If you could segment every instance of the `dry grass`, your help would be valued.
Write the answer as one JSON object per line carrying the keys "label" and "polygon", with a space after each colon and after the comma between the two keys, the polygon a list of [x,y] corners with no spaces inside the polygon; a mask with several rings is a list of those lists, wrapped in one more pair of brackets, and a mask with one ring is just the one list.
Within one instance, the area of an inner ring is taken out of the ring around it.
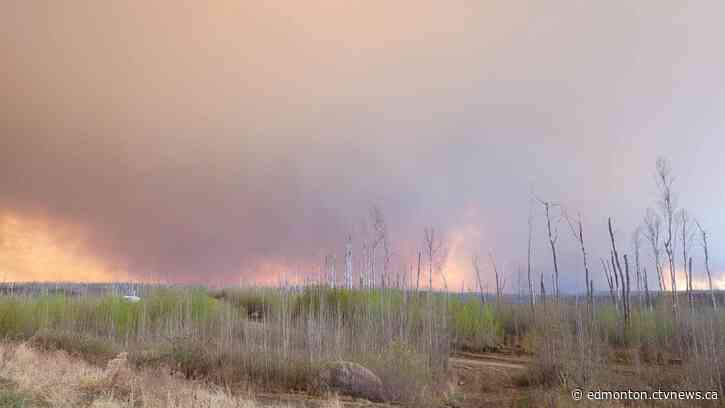
{"label": "dry grass", "polygon": [[[25,343],[17,344],[0,343],[0,378],[13,383],[19,392],[28,395],[50,407],[79,407],[84,406],[98,408],[105,407],[188,407],[253,408],[258,405],[250,398],[235,396],[220,388],[174,377],[161,370],[134,371],[128,368],[125,352],[110,361],[107,367],[103,368],[73,357],[62,351],[42,352],[32,348]],[[331,401],[326,404],[332,408],[340,405],[337,401]]]}
{"label": "dry grass", "polygon": [[[444,383],[451,333],[460,328],[457,338],[465,337],[487,339],[495,332],[492,311],[481,315],[479,303],[454,301],[444,294],[427,294],[395,289],[346,290],[312,286],[301,290],[253,288],[221,291],[212,293],[200,288],[157,288],[148,292],[139,303],[130,303],[114,295],[70,297],[49,295],[0,297],[0,337],[29,342],[32,346],[47,351],[62,350],[101,367],[121,351],[129,352],[129,361],[134,368],[153,369],[164,367],[180,372],[189,380],[202,380],[223,388],[252,388],[256,392],[299,392],[316,393],[316,370],[330,361],[351,361],[368,367],[386,383],[386,401],[411,402],[434,399],[436,387]],[[449,311],[457,311],[455,320],[450,318]]]}
{"label": "dry grass", "polygon": [[[446,398],[449,353],[453,349],[496,350],[503,344],[534,356],[526,372],[515,375],[514,386],[554,396],[574,387],[633,387],[639,389],[675,388],[723,391],[725,383],[725,313],[699,307],[696,313],[683,314],[679,323],[672,318],[665,300],[658,301],[653,310],[635,307],[631,324],[624,327],[619,310],[610,303],[600,303],[592,315],[581,305],[563,302],[538,304],[534,314],[527,305],[504,304],[495,308],[452,296],[401,290],[349,290],[309,287],[299,292],[285,289],[243,289],[211,293],[198,289],[172,289],[149,292],[140,303],[127,303],[113,296],[66,298],[57,295],[0,297],[0,337],[25,342],[14,356],[4,345],[0,377],[13,382],[13,392],[42,399],[53,406],[206,406],[252,406],[250,393],[303,393],[320,397],[317,370],[330,361],[351,361],[367,367],[383,381],[386,401],[417,406],[432,401],[431,406]],[[48,378],[40,381],[36,373],[47,364],[56,368],[41,370]],[[57,374],[69,369],[63,364],[75,367],[72,375]],[[129,357],[116,358],[123,350]]]}
{"label": "dry grass", "polygon": [[[514,383],[520,387],[530,387],[530,401],[540,401],[541,406],[572,406],[568,393],[575,387],[585,389],[654,391],[659,390],[694,391],[718,391],[721,396],[725,379],[725,330],[723,316],[707,309],[699,310],[697,315],[688,316],[671,329],[665,330],[659,336],[656,324],[669,323],[666,315],[649,315],[651,327],[646,325],[647,321],[636,321],[629,327],[616,327],[604,313],[611,313],[615,319],[614,310],[605,310],[594,320],[589,320],[584,313],[571,313],[565,306],[547,305],[546,313],[537,313],[539,319],[529,334],[534,346],[533,359],[527,370],[514,378]],[[686,407],[695,406],[722,406],[721,401],[677,401],[658,402],[658,406]],[[630,402],[627,406],[644,406],[648,405]]]}

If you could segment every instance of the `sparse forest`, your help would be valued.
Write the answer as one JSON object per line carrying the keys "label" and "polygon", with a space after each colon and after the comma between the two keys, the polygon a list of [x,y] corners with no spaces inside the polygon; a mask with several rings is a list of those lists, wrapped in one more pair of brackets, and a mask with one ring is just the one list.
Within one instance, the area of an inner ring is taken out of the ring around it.
{"label": "sparse forest", "polygon": [[[515,276],[502,272],[492,248],[483,262],[479,253],[470,254],[476,291],[458,292],[449,288],[446,276],[447,246],[438,228],[425,227],[417,257],[410,266],[394,268],[391,240],[383,211],[376,206],[369,212],[370,233],[357,239],[350,234],[341,242],[344,273],[337,274],[335,250],[324,257],[321,278],[294,285],[283,281],[277,286],[214,289],[145,284],[86,285],[5,284],[0,299],[0,332],[7,347],[26,347],[48,355],[60,353],[95,367],[107,367],[123,355],[123,362],[132,372],[151,373],[160,370],[195,384],[205,384],[232,398],[227,406],[241,406],[235,395],[274,402],[274,395],[294,395],[290,403],[354,405],[362,399],[380,405],[476,407],[485,406],[577,406],[571,390],[710,391],[722,396],[725,383],[725,315],[721,309],[722,294],[713,288],[709,262],[711,238],[706,228],[677,201],[673,172],[663,158],[655,164],[659,203],[643,215],[642,223],[632,231],[620,230],[612,217],[601,217],[608,229],[609,256],[599,259],[601,279],[597,278],[582,214],[566,210],[565,205],[532,197],[528,222],[527,265],[519,267]],[[142,384],[114,375],[111,379],[101,376],[65,399],[66,406],[85,406],[102,397],[118,406],[156,406]],[[581,258],[580,277],[585,283],[585,293],[567,294],[561,292],[557,245],[564,238],[574,241]],[[4,383],[0,400],[20,401],[25,394],[30,405],[50,400],[18,379],[7,351],[0,370]],[[551,273],[533,270],[532,240],[544,239],[550,251]],[[673,400],[665,401],[629,401],[629,405],[720,406],[723,400]],[[708,281],[707,291],[693,289],[694,274]],[[539,238],[532,233],[534,222],[544,223],[546,236]],[[700,259],[705,270],[693,270],[693,259]],[[543,210],[543,218],[535,217],[535,206]],[[684,289],[678,285],[678,274],[684,276]],[[597,290],[596,281],[608,285]],[[444,287],[433,287],[439,279]],[[523,268],[527,282],[521,282]]]}

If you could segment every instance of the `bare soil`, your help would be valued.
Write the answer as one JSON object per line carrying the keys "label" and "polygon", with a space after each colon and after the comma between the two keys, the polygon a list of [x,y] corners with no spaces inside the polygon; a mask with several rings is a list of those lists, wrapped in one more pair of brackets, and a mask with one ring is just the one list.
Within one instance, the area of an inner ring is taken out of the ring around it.
{"label": "bare soil", "polygon": [[523,389],[514,382],[515,376],[523,374],[530,362],[529,358],[497,353],[458,353],[449,359],[452,385],[452,394],[450,405],[457,408],[510,407],[515,405],[524,396]]}

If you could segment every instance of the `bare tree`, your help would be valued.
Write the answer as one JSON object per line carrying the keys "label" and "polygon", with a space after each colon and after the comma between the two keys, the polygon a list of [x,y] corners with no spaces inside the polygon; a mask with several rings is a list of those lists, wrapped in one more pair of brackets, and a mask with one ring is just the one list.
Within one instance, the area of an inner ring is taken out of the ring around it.
{"label": "bare tree", "polygon": [[381,244],[382,244],[386,241],[387,233],[384,217],[382,212],[377,206],[373,206],[370,211],[370,215],[373,226],[373,238],[371,247],[370,274],[370,287],[374,287],[376,280],[376,274],[375,267],[377,258],[376,256],[377,250]]}
{"label": "bare tree", "polygon": [[433,274],[434,270],[441,271],[444,263],[445,263],[445,249],[443,245],[443,241],[437,236],[435,228],[431,227],[427,227],[424,231],[424,246],[428,260],[429,276],[429,290],[432,291]]}
{"label": "bare tree", "polygon": [[353,270],[352,257],[353,253],[352,236],[348,235],[346,244],[345,249],[345,287],[348,289],[352,289],[352,278]]}
{"label": "bare tree", "polygon": [[[643,290],[641,270],[640,259],[641,235],[641,226],[637,226],[634,231],[632,237],[632,246],[634,251],[635,259],[635,273],[636,287],[638,294],[640,308],[643,303]],[[646,301],[649,302],[648,295]]]}
{"label": "bare tree", "polygon": [[661,262],[661,239],[662,219],[655,211],[648,209],[644,218],[644,224],[645,228],[644,235],[649,242],[651,247],[654,259],[658,282],[659,291],[663,293],[665,289],[664,278]]}
{"label": "bare tree", "polygon": [[500,302],[505,285],[505,281],[504,277],[500,275],[497,266],[495,258],[493,251],[489,251],[489,258],[495,275],[496,291],[496,306],[500,308]]}
{"label": "bare tree", "polygon": [[390,285],[389,269],[393,254],[389,241],[387,233],[385,233],[383,241],[383,271],[381,281],[383,289]]}
{"label": "bare tree", "polygon": [[618,312],[619,309],[619,304],[617,299],[616,290],[617,290],[614,285],[614,279],[611,272],[609,264],[602,258],[600,258],[604,275],[608,285],[611,299]]}
{"label": "bare tree", "polygon": [[[630,271],[629,262],[627,254],[624,254],[623,256],[625,267],[625,274],[621,276],[623,284],[622,293],[622,298],[623,308],[625,312],[624,317],[625,315],[624,327],[628,328],[631,320],[631,311],[630,294],[631,290]],[[621,275],[621,269],[620,272]]]}
{"label": "bare tree", "polygon": [[369,229],[365,218],[361,221],[360,234],[361,238],[360,242],[361,248],[359,260],[359,284],[361,289],[367,288],[370,281],[369,276],[371,254],[369,240]]}
{"label": "bare tree", "polygon": [[558,205],[539,199],[539,202],[544,206],[548,239],[552,255],[553,269],[553,280],[552,284],[553,288],[553,295],[558,303],[560,298],[559,285],[559,275],[556,245],[558,238],[558,230],[557,225],[561,217],[554,218],[554,224],[552,228],[552,216],[551,212],[552,208],[557,207]]}
{"label": "bare tree", "polygon": [[[449,287],[447,281],[447,277],[445,273],[445,270],[441,269],[439,269],[439,272],[443,281],[445,291],[448,292]],[[447,292],[446,295],[447,297]]]}
{"label": "bare tree", "polygon": [[685,268],[686,276],[686,291],[688,300],[688,304],[690,312],[694,311],[693,279],[692,274],[691,261],[688,257],[688,250],[692,241],[693,235],[691,229],[691,221],[687,210],[683,208],[679,212],[678,216],[680,225],[681,236],[680,237],[682,246],[683,264]]}
{"label": "bare tree", "polygon": [[575,239],[579,245],[582,256],[583,264],[585,275],[585,287],[587,298],[587,306],[590,317],[593,317],[593,310],[592,306],[593,302],[593,291],[590,285],[590,276],[584,237],[583,232],[583,223],[581,213],[578,213],[577,219],[573,220],[564,211],[564,217],[566,220]]}
{"label": "bare tree", "polygon": [[478,284],[480,300],[483,305],[487,304],[486,303],[482,280],[480,273],[480,263],[478,254],[474,254],[472,257],[472,265],[476,274]]}
{"label": "bare tree", "polygon": [[363,239],[361,245],[361,253],[362,255],[360,259],[360,274],[359,279],[361,288],[367,288],[369,283],[368,274],[369,270],[370,256],[370,248],[368,244],[367,239]]}
{"label": "bare tree", "polygon": [[[426,227],[424,230],[424,247],[428,260],[429,275],[428,298],[428,317],[429,321],[428,328],[429,346],[432,350],[433,342],[433,309],[432,294],[433,290],[432,283],[434,270],[441,270],[445,262],[446,252],[443,242],[437,235],[434,227]],[[446,298],[446,307],[448,306],[447,297]]]}
{"label": "bare tree", "polygon": [[527,263],[527,272],[529,292],[530,304],[531,311],[533,316],[535,316],[535,305],[536,301],[532,277],[532,263],[533,249],[532,245],[533,235],[533,202],[530,202],[529,208],[528,225],[528,240]]}
{"label": "bare tree", "polygon": [[615,277],[619,274],[619,282],[621,282],[621,300],[624,319],[624,326],[628,327],[630,319],[629,300],[629,285],[630,281],[629,276],[629,266],[626,254],[624,255],[625,267],[625,271],[622,270],[619,254],[617,250],[614,229],[611,217],[608,220],[608,228],[612,250],[611,254],[612,260],[613,270]]}
{"label": "bare tree", "polygon": [[694,313],[694,297],[692,281],[692,257],[688,257],[687,268],[687,274],[689,282],[688,298],[689,304],[689,308],[691,313]]}
{"label": "bare tree", "polygon": [[669,162],[663,158],[658,158],[656,165],[656,178],[657,184],[660,194],[660,209],[664,219],[665,225],[665,237],[663,242],[666,255],[667,255],[671,282],[672,300],[672,310],[675,321],[678,320],[677,284],[676,279],[674,250],[675,244],[675,217],[676,209],[675,198],[672,190],[672,186],[674,179]]}
{"label": "bare tree", "polygon": [[416,287],[416,292],[418,292],[420,287],[421,267],[421,263],[422,253],[419,249],[418,253],[417,264],[417,268]]}
{"label": "bare tree", "polygon": [[652,309],[652,303],[651,299],[648,285],[648,281],[647,268],[643,266],[643,282],[645,294],[645,304],[647,308]]}
{"label": "bare tree", "polygon": [[328,284],[331,288],[335,288],[336,282],[336,257],[333,253],[325,257],[325,264]]}
{"label": "bare tree", "polygon": [[620,285],[619,276],[615,259],[613,251],[610,250],[610,266],[613,273],[614,284],[615,290],[615,297],[617,302],[619,302],[620,293],[619,291]]}
{"label": "bare tree", "polygon": [[696,225],[700,233],[701,243],[704,253],[704,258],[705,268],[707,276],[712,306],[714,310],[717,310],[717,304],[714,292],[711,274],[709,262],[708,234],[698,221],[696,221]]}

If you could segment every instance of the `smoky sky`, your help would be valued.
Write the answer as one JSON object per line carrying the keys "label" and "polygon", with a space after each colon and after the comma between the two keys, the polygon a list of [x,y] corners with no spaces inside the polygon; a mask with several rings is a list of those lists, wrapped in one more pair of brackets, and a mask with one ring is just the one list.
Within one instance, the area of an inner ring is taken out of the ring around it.
{"label": "smoky sky", "polygon": [[[377,205],[384,211],[399,266],[411,260],[428,224],[439,228],[455,248],[450,261],[463,271],[460,279],[472,279],[467,260],[473,252],[493,249],[510,272],[525,261],[528,205],[532,195],[555,202],[583,215],[593,259],[608,255],[606,221],[611,215],[626,251],[633,229],[648,208],[657,206],[653,164],[659,155],[671,159],[679,201],[712,233],[713,270],[725,271],[723,206],[725,202],[723,110],[725,106],[723,2],[428,1],[190,2],[50,2],[31,0],[0,5],[0,212],[59,220],[90,230],[90,251],[143,277],[156,272],[184,282],[255,280],[261,272],[254,268],[266,262],[310,272],[329,251],[341,258],[346,234],[353,234],[357,256],[369,207]],[[569,292],[581,287],[581,268],[575,244],[564,222],[559,225],[563,288]],[[536,268],[551,273],[540,207],[534,222]],[[697,274],[703,273],[698,246],[692,245]]]}

